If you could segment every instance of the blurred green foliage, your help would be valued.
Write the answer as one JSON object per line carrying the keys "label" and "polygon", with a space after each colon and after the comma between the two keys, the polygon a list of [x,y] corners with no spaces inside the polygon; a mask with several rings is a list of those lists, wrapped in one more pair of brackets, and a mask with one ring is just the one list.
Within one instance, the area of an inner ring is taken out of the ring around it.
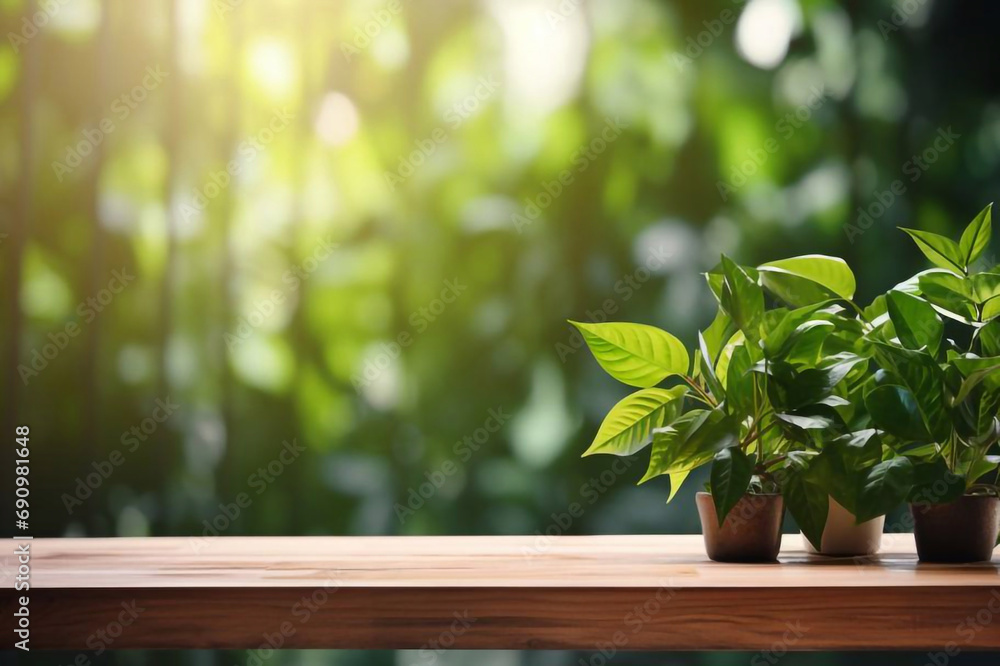
{"label": "blurred green foliage", "polygon": [[[588,510],[566,532],[696,532],[692,492],[666,509],[667,481],[636,487],[645,459],[617,475],[601,457],[579,459],[606,410],[625,394],[587,355],[566,319],[641,321],[679,332],[686,343],[711,319],[711,299],[700,275],[722,251],[747,265],[815,251],[848,258],[864,301],[924,264],[895,225],[952,234],[992,197],[1000,170],[1000,74],[995,56],[995,5],[918,2],[912,16],[884,1],[438,0],[70,0],[44,15],[28,0],[1,0],[0,13],[0,172],[5,428],[30,424],[34,443],[32,532],[36,535],[202,535],[241,491],[254,500],[236,519],[214,524],[224,534],[543,534],[569,503],[583,500]],[[292,462],[275,464],[285,441],[306,447]],[[835,656],[788,657],[786,663],[840,663]],[[135,278],[113,294],[114,270]],[[162,420],[157,399],[180,405]],[[182,663],[211,663],[206,656],[176,658]],[[934,148],[941,131],[955,139]]]}

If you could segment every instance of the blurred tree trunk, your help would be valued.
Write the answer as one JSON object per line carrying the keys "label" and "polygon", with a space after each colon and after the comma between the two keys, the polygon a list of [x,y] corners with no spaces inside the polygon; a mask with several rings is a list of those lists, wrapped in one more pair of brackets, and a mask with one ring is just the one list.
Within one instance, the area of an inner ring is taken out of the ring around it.
{"label": "blurred tree trunk", "polygon": [[[101,453],[101,384],[99,359],[101,347],[101,317],[96,317],[89,328],[84,359],[83,384],[86,388],[86,408],[84,414],[84,454],[95,461]],[[100,181],[105,159],[106,141],[100,141],[94,149],[93,168],[88,186],[88,191],[91,227],[91,252],[86,294],[90,297],[98,292],[104,279],[106,238],[101,223],[100,200]],[[97,34],[94,61],[95,82],[92,102],[95,125],[100,124],[104,111],[109,88],[111,61],[111,31],[110,0],[102,0],[100,11],[100,22]]]}
{"label": "blurred tree trunk", "polygon": [[[235,270],[231,239],[237,208],[238,183],[233,175],[221,214],[222,259],[218,276],[221,306],[220,310],[221,330],[217,349],[220,377],[221,399],[221,410],[224,429],[223,450],[216,472],[216,493],[224,498],[234,496],[233,481],[240,467],[235,445],[237,441],[235,430],[234,407],[234,385],[229,356],[229,347],[226,334],[231,332],[230,327],[234,321],[233,289],[232,284]],[[237,148],[241,140],[242,124],[243,90],[241,81],[244,27],[243,14],[250,8],[241,6],[229,18],[232,59],[228,90],[230,101],[229,129],[223,148],[227,166],[230,160],[239,159]]]}
{"label": "blurred tree trunk", "polygon": [[[10,230],[10,238],[6,241],[8,257],[6,263],[8,292],[6,299],[8,307],[7,324],[9,345],[3,431],[6,435],[12,433],[14,427],[20,423],[18,410],[23,383],[18,370],[20,360],[23,323],[21,304],[22,267],[24,250],[33,214],[34,171],[35,167],[34,150],[35,125],[33,115],[38,83],[40,62],[40,34],[24,43],[21,58],[22,69],[18,94],[19,100],[19,131],[18,162],[19,180],[17,186],[15,209]],[[24,16],[30,20],[37,10],[36,0],[29,0],[25,3]]]}
{"label": "blurred tree trunk", "polygon": [[[177,214],[174,203],[179,171],[182,113],[182,73],[179,60],[180,23],[178,0],[167,0],[168,24],[167,70],[172,74],[167,85],[167,105],[164,139],[167,163],[163,197],[166,223],[166,255],[161,284],[160,311],[158,338],[158,384],[157,397],[166,400],[170,393],[169,366],[169,349],[172,331],[177,259]],[[160,427],[155,456],[160,499],[158,515],[154,517],[155,533],[165,533],[167,524],[165,513],[168,507],[169,479],[174,469],[175,458],[169,429]]]}

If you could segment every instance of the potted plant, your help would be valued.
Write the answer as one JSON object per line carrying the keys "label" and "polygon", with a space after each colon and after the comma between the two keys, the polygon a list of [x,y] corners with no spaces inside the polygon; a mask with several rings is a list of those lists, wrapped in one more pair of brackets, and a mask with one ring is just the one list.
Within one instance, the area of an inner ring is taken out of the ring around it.
{"label": "potted plant", "polygon": [[[700,333],[693,357],[676,337],[655,327],[629,323],[575,324],[600,365],[615,379],[639,389],[616,404],[605,418],[586,454],[632,455],[652,443],[649,467],[640,483],[665,474],[670,480],[671,500],[692,470],[711,464],[709,490],[696,497],[709,557],[721,561],[774,561],[780,546],[782,518],[786,504],[809,540],[820,548],[829,509],[829,492],[822,477],[839,446],[864,452],[850,461],[866,470],[875,464],[873,435],[858,446],[849,427],[863,403],[857,388],[867,373],[868,359],[856,352],[864,333],[857,318],[847,315],[838,302],[852,303],[855,279],[843,260],[812,254],[753,267],[739,266],[724,256],[718,268],[706,275],[719,306],[713,323]],[[670,389],[657,386],[671,377],[677,381]],[[844,474],[854,474],[855,466],[842,468]],[[768,301],[782,305],[766,307]]]}
{"label": "potted plant", "polygon": [[988,246],[991,234],[991,206],[987,206],[968,226],[958,242],[930,232],[904,229],[937,268],[923,271],[877,299],[869,309],[874,318],[867,336],[878,368],[865,395],[865,403],[876,426],[899,444],[904,454],[891,471],[895,491],[908,490],[919,559],[937,562],[969,562],[990,560],[1000,529],[1000,488],[995,475],[1000,457],[992,453],[1000,436],[1000,292],[1000,271],[976,272],[973,266]]}

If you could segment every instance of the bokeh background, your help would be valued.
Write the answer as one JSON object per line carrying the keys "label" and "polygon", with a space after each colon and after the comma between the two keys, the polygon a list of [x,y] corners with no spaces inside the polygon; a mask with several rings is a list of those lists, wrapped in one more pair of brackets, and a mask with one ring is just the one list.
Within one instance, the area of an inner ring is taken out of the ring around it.
{"label": "bokeh background", "polygon": [[[697,533],[692,482],[668,508],[666,478],[637,488],[646,456],[618,475],[607,457],[579,459],[606,410],[629,390],[604,375],[565,321],[629,320],[659,325],[690,343],[715,312],[701,275],[724,252],[747,264],[814,252],[842,256],[851,264],[864,301],[925,265],[897,224],[955,234],[994,196],[1000,184],[1000,63],[995,46],[1000,4],[938,1],[724,0],[0,0],[0,251],[2,258],[3,432],[28,423],[33,433],[31,532],[36,536],[200,535],[214,527],[224,535],[531,534],[553,528],[553,514],[582,499],[587,510],[565,533]],[[307,653],[275,654],[273,664],[421,664],[417,653]],[[454,653],[440,663],[587,664],[588,653]],[[244,653],[121,653],[100,660],[120,664],[245,664]],[[762,655],[618,655],[621,662],[738,665]],[[784,664],[882,664],[883,656],[795,654],[780,658]],[[231,521],[219,509],[243,491],[254,501]],[[924,664],[928,655],[896,655],[892,663]],[[994,663],[965,654],[952,663]],[[33,660],[69,664],[73,654]]]}

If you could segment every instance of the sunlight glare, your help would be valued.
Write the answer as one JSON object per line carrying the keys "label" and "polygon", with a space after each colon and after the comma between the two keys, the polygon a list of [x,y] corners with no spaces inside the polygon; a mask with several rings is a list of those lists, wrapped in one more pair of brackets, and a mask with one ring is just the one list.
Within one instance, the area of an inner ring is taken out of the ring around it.
{"label": "sunlight glare", "polygon": [[295,57],[287,44],[281,41],[271,39],[259,42],[252,47],[249,58],[250,75],[255,84],[268,94],[277,97],[287,96],[292,90],[295,79]]}
{"label": "sunlight glare", "polygon": [[799,30],[801,23],[800,9],[794,0],[751,0],[740,16],[736,31],[736,44],[738,52],[749,63],[763,69],[773,69],[781,63],[787,54],[790,42],[794,34]]}
{"label": "sunlight glare", "polygon": [[316,133],[325,144],[332,146],[339,146],[345,144],[357,133],[359,126],[359,115],[356,107],[349,97],[339,92],[331,91],[324,96],[320,106],[315,125]]}

